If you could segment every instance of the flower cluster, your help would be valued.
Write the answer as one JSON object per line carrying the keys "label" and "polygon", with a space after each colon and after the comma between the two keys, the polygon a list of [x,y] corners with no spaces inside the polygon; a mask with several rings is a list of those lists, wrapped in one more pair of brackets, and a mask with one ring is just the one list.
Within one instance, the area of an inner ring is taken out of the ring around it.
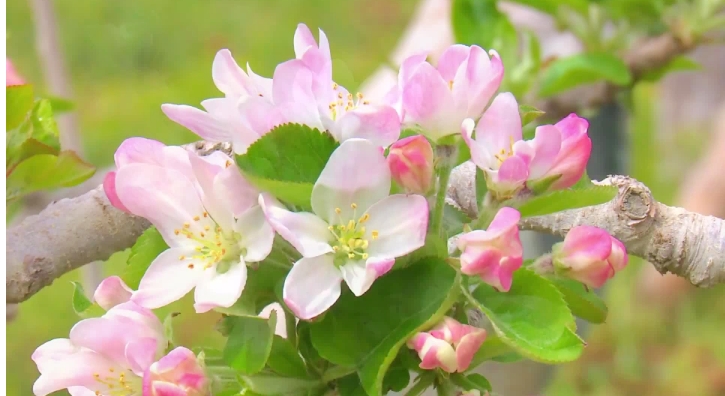
{"label": "flower cluster", "polygon": [[[304,205],[292,205],[241,171],[233,158],[219,151],[208,155],[142,138],[127,139],[115,153],[116,169],[105,177],[103,186],[108,199],[116,208],[149,220],[169,247],[155,258],[134,291],[116,276],[104,280],[94,294],[95,303],[108,311],[102,317],[79,321],[67,339],[49,341],[32,356],[42,374],[34,389],[37,396],[66,388],[74,395],[207,395],[210,380],[190,350],[180,347],[163,356],[167,345],[160,323],[151,310],[168,305],[194,290],[194,309],[199,313],[215,310],[226,312],[244,296],[249,272],[273,263],[269,254],[292,247],[299,255],[288,261],[280,299],[254,314],[265,318],[276,311],[278,336],[286,337],[292,319],[314,320],[330,309],[347,290],[357,298],[370,290],[376,280],[393,270],[396,260],[408,256],[445,233],[441,229],[447,174],[453,150],[436,150],[461,139],[469,147],[472,161],[484,172],[493,220],[483,228],[462,233],[455,244],[461,255],[447,261],[460,272],[505,293],[510,290],[524,258],[518,225],[521,215],[508,200],[570,187],[582,176],[591,151],[587,121],[573,114],[553,125],[538,126],[533,140],[524,140],[518,105],[511,93],[496,94],[505,73],[499,55],[476,46],[453,45],[442,55],[436,67],[427,62],[425,55],[413,55],[402,64],[397,82],[381,102],[371,102],[362,94],[353,94],[333,81],[330,48],[326,35],[320,30],[318,43],[305,25],[299,25],[294,37],[295,58],[277,65],[271,80],[239,67],[228,50],[218,51],[212,66],[212,80],[225,97],[203,100],[204,111],[190,106],[165,104],[161,108],[168,117],[211,142],[231,142],[235,155],[246,155],[254,143],[282,124],[302,124],[333,137],[337,145],[313,184],[309,181]],[[624,246],[604,231],[591,227],[574,228],[563,243],[554,247],[553,262],[556,272],[597,288],[627,264]],[[417,333],[407,343],[421,358],[420,368],[465,373],[486,337],[485,331],[447,317],[431,330]],[[404,127],[420,134],[399,138]]]}

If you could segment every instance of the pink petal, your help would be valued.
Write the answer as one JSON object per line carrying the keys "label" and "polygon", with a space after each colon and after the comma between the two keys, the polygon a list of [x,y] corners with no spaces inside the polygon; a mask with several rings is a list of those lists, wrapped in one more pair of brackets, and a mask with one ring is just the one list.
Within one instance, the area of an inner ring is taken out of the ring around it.
{"label": "pink petal", "polygon": [[93,390],[100,389],[105,393],[108,389],[105,385],[99,384],[93,375],[97,373],[107,374],[112,369],[116,372],[120,371],[120,368],[108,359],[100,354],[90,350],[82,350],[61,360],[48,363],[45,367],[48,372],[43,372],[33,385],[33,392],[35,395],[44,396],[53,392],[71,387],[85,387]]}
{"label": "pink petal", "polygon": [[116,172],[108,172],[104,178],[103,183],[104,192],[112,205],[118,209],[128,212],[129,211],[123,204],[118,196],[115,185]]}
{"label": "pink petal", "polygon": [[143,376],[144,371],[156,360],[156,351],[159,349],[158,340],[151,338],[141,338],[129,341],[125,347],[125,353],[126,359],[132,371],[139,376]]}
{"label": "pink petal", "polygon": [[[427,200],[423,196],[417,195],[405,195],[399,194],[387,197],[370,207],[368,211],[369,220],[365,223],[366,233],[365,237],[369,242],[368,252],[371,259],[384,258],[396,258],[407,254],[423,246],[425,242],[428,223],[429,211]],[[378,237],[373,240],[372,231],[378,231]]]}
{"label": "pink petal", "polygon": [[502,257],[501,251],[491,248],[487,248],[479,249],[471,248],[466,250],[460,255],[461,265],[461,272],[467,275],[480,275],[486,273],[492,272],[496,266],[498,266]]}
{"label": "pink petal", "polygon": [[475,140],[471,137],[474,131],[475,123],[473,119],[467,118],[461,123],[461,134],[465,143],[469,148],[471,155],[471,159],[478,168],[483,169],[493,169],[497,165],[497,161],[490,153],[488,148],[485,144],[484,140],[478,138]]}
{"label": "pink petal", "polygon": [[157,361],[154,367],[154,372],[158,374],[163,374],[171,372],[175,370],[187,368],[195,369],[198,365],[196,355],[189,349],[182,347],[177,347]]}
{"label": "pink petal", "polygon": [[623,243],[616,239],[612,237],[612,249],[608,261],[614,269],[615,271],[619,271],[623,269],[627,266],[628,262],[628,256],[626,252],[626,248]]}
{"label": "pink petal", "polygon": [[515,209],[508,207],[504,207],[499,209],[494,218],[491,222],[487,230],[488,233],[494,236],[500,236],[509,233],[515,232],[518,237],[518,223],[521,217],[520,213]]}
{"label": "pink petal", "polygon": [[100,283],[95,292],[93,298],[98,305],[107,310],[119,304],[129,301],[133,292],[118,276],[112,276],[105,279]]}
{"label": "pink petal", "polygon": [[[438,138],[455,132],[455,127],[448,126],[446,122],[451,115],[453,106],[452,95],[447,82],[442,79],[439,72],[428,63],[421,63],[417,68],[414,73],[402,87],[402,100],[406,115],[413,122],[419,124],[426,130],[426,134],[435,140]],[[454,125],[457,120],[451,120]]]}
{"label": "pink petal", "polygon": [[561,130],[562,135],[562,139],[565,140],[581,135],[586,134],[588,129],[589,124],[587,120],[583,118],[577,116],[576,114],[572,113],[554,125]]}
{"label": "pink petal", "polygon": [[220,121],[203,111],[193,107],[185,105],[163,104],[161,108],[165,115],[173,121],[187,128],[202,138],[214,142],[225,142],[232,141],[233,134],[228,125]]}
{"label": "pink petal", "polygon": [[562,253],[569,257],[576,256],[585,256],[593,260],[606,260],[610,255],[612,248],[611,236],[604,230],[596,227],[588,226],[578,226],[571,229],[565,237],[562,249]]}
{"label": "pink petal", "polygon": [[249,84],[247,76],[242,69],[238,66],[231,53],[228,49],[222,49],[216,53],[212,67],[212,78],[217,88],[227,96],[239,97],[249,95],[250,93],[247,88]]}
{"label": "pink petal", "polygon": [[499,93],[478,122],[476,129],[476,140],[483,144],[489,152],[495,153],[504,150],[508,152],[513,144],[522,139],[522,126],[517,103],[515,97],[510,93]]}
{"label": "pink petal", "polygon": [[[381,200],[389,194],[391,183],[391,175],[384,156],[379,147],[369,141],[361,139],[350,139],[343,142],[333,153],[314,186],[311,198],[312,207],[314,212],[330,224],[336,224],[342,219],[345,223],[353,217],[352,203],[356,204],[358,213],[362,214],[373,204]],[[341,214],[335,212],[339,207]]]}
{"label": "pink petal", "polygon": [[247,64],[247,74],[252,84],[252,88],[253,88],[257,91],[252,93],[249,86],[247,90],[250,90],[252,96],[256,96],[272,100],[272,88],[273,80],[269,78],[262,77],[253,72],[249,64]]}
{"label": "pink petal", "polygon": [[395,262],[395,258],[378,258],[374,257],[368,259],[365,264],[367,269],[373,271],[376,278],[381,276],[385,274],[391,270]]}
{"label": "pink petal", "polygon": [[473,47],[469,47],[461,44],[455,44],[446,49],[439,58],[437,68],[442,78],[446,81],[453,81],[459,69],[468,58],[469,57],[469,53]]}
{"label": "pink petal", "polygon": [[495,183],[502,185],[502,190],[509,191],[514,191],[523,186],[529,174],[528,164],[519,156],[512,156],[503,161],[498,171]]}
{"label": "pink petal", "polygon": [[259,198],[259,203],[266,217],[273,229],[289,242],[305,257],[314,257],[332,252],[332,248],[329,244],[333,237],[328,228],[328,223],[313,214],[305,212],[294,213],[286,209],[273,197],[267,193],[262,193]]}
{"label": "pink petal", "polygon": [[467,335],[465,335],[455,348],[456,352],[456,361],[457,359],[458,372],[464,372],[469,368],[474,356],[483,343],[486,337],[486,332],[483,328],[478,330]]}
{"label": "pink petal", "polygon": [[123,141],[114,154],[115,165],[119,168],[133,163],[164,164],[164,151],[165,145],[159,141],[138,137],[132,137]]}
{"label": "pink petal", "polygon": [[308,320],[320,315],[335,303],[339,297],[341,292],[340,284],[342,280],[341,272],[333,263],[333,257],[329,255],[324,255],[312,258],[304,258],[295,263],[284,282],[283,297],[286,304],[300,319]]}
{"label": "pink petal", "polygon": [[363,295],[372,285],[375,279],[378,277],[375,271],[366,267],[365,263],[361,261],[351,261],[340,267],[338,267],[343,279],[349,287],[352,292],[357,296]]}
{"label": "pink petal", "polygon": [[234,230],[241,235],[240,247],[247,250],[243,258],[245,262],[258,262],[264,260],[270,253],[272,249],[275,233],[265,216],[264,212],[260,206],[256,205],[245,212],[240,216],[234,226]]}
{"label": "pink petal", "polygon": [[537,126],[535,137],[532,142],[535,152],[534,156],[529,165],[530,172],[529,179],[534,180],[541,178],[550,170],[561,148],[561,133],[558,128],[552,125]]}
{"label": "pink petal", "polygon": [[315,128],[324,129],[322,123],[318,109],[318,104],[313,91],[313,74],[301,60],[290,60],[277,66],[274,73],[273,96],[275,104],[285,106],[286,113],[285,118],[290,122],[303,124]]}
{"label": "pink petal", "polygon": [[78,352],[80,348],[76,346],[68,339],[53,339],[41,345],[35,350],[31,356],[31,359],[35,362],[38,367],[39,371],[43,372],[48,370],[44,366],[48,364],[52,364],[53,362],[62,360]]}
{"label": "pink petal", "polygon": [[[490,50],[491,59],[479,46],[472,46],[467,65],[465,86],[469,91],[467,115],[471,117],[476,117],[483,112],[483,110],[499,88],[504,75],[504,68],[497,51]],[[454,82],[454,95],[456,92],[456,85]]]}
{"label": "pink petal", "polygon": [[553,167],[548,172],[552,175],[560,174],[563,176],[552,185],[550,189],[562,189],[570,187],[576,183],[581,177],[586,169],[586,166],[590,157],[592,146],[591,139],[586,135],[581,135],[577,138],[571,138],[562,142],[562,147]]}
{"label": "pink petal", "polygon": [[195,294],[195,302],[194,306],[197,313],[204,313],[216,307],[223,307],[227,308],[231,306],[238,300],[241,295],[247,280],[247,265],[243,262],[232,262],[229,269],[224,273],[218,273],[215,267],[204,270],[199,279],[196,285]]}
{"label": "pink petal", "polygon": [[401,126],[398,114],[392,107],[380,105],[360,105],[353,110],[345,113],[336,123],[334,134],[338,141],[344,141],[351,138],[359,138],[366,139],[378,146],[387,147],[397,140],[400,134]]}
{"label": "pink petal", "polygon": [[457,368],[456,354],[453,348],[448,342],[434,337],[427,333],[419,333],[409,342],[409,346],[417,351],[421,362],[419,367],[426,370],[432,370],[438,368],[450,373],[456,372]]}
{"label": "pink petal", "polygon": [[184,246],[190,243],[183,233],[175,232],[181,229],[185,229],[196,234],[203,232],[205,226],[216,228],[216,224],[207,216],[203,216],[206,211],[197,192],[197,187],[181,173],[174,170],[146,164],[131,164],[120,169],[116,174],[116,190],[120,199],[131,213],[145,218],[155,225],[169,246]]}
{"label": "pink petal", "polygon": [[309,28],[304,24],[300,23],[297,27],[294,37],[294,48],[295,54],[298,59],[302,57],[307,50],[311,47],[317,47],[317,43]]}
{"label": "pink petal", "polygon": [[425,63],[427,57],[427,53],[417,53],[419,54],[414,54],[405,59],[401,64],[399,72],[398,84],[402,86],[411,78],[417,69],[421,64]]}
{"label": "pink petal", "polygon": [[[192,247],[184,248],[171,248],[160,254],[150,265],[140,283],[138,290],[132,297],[132,301],[148,309],[160,308],[180,299],[194,288],[199,279],[200,273],[204,265],[192,257],[198,253]],[[185,258],[180,260],[181,256]]]}
{"label": "pink petal", "polygon": [[24,80],[16,70],[10,60],[6,58],[6,87],[11,86],[21,85],[26,84]]}
{"label": "pink petal", "polygon": [[71,396],[96,396],[95,392],[87,388],[83,387],[69,387],[68,390],[67,388],[68,392]]}
{"label": "pink petal", "polygon": [[149,395],[158,396],[188,396],[189,394],[187,391],[178,385],[171,383],[163,381],[153,381],[150,386],[151,390]]}

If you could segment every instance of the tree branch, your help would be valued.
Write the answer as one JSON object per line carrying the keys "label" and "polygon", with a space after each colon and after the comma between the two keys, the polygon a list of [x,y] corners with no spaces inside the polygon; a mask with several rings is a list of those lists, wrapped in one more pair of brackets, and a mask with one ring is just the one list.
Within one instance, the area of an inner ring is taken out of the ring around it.
{"label": "tree branch", "polygon": [[[656,201],[647,187],[634,179],[624,176],[611,176],[596,184],[617,186],[620,192],[612,201],[600,205],[570,210],[553,214],[522,219],[520,223],[521,229],[563,236],[574,226],[587,225],[603,228],[625,244],[629,253],[649,261],[662,274],[669,272],[682,277],[699,287],[709,287],[725,282],[725,221],[715,217],[702,215],[680,208],[667,206]],[[470,216],[476,217],[475,178],[475,165],[469,162],[455,168],[449,188],[449,203],[454,204]]]}

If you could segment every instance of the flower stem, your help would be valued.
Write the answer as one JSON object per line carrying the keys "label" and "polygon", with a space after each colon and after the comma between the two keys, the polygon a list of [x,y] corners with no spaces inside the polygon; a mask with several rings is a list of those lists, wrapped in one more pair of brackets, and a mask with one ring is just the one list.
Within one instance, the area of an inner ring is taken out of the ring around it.
{"label": "flower stem", "polygon": [[285,319],[287,338],[290,343],[294,346],[297,347],[296,321],[296,317],[290,312],[285,312]]}
{"label": "flower stem", "polygon": [[457,147],[454,145],[440,145],[436,147],[437,158],[436,171],[438,178],[438,182],[433,212],[430,224],[430,230],[437,235],[441,235],[446,194],[451,172],[457,155]]}

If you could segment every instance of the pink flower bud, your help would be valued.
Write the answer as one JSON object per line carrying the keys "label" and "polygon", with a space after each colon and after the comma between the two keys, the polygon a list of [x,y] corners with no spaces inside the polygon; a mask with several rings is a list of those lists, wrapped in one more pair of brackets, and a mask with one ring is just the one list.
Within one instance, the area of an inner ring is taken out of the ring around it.
{"label": "pink flower bud", "polygon": [[421,135],[416,135],[399,140],[392,145],[387,160],[393,179],[410,193],[421,194],[427,193],[430,189],[432,183],[433,173],[433,151],[431,145],[425,137]]}
{"label": "pink flower bud", "polygon": [[119,276],[112,276],[105,279],[100,283],[95,292],[93,297],[95,302],[100,306],[106,310],[108,310],[115,306],[129,301],[133,292],[123,281]]}
{"label": "pink flower bud", "polygon": [[461,272],[467,275],[479,275],[483,281],[501,291],[506,291],[510,290],[513,272],[522,266],[523,248],[519,237],[518,222],[521,214],[515,209],[505,207],[500,209],[487,230],[476,230],[462,235],[458,241],[458,248],[463,252],[460,257],[461,267]]}
{"label": "pink flower bud", "polygon": [[408,342],[409,348],[414,349],[418,352],[421,361],[420,368],[425,369],[433,369],[438,367],[450,373],[467,371],[474,356],[486,338],[486,330],[462,324],[450,317],[445,317],[441,323],[428,332],[419,333]]}
{"label": "pink flower bud", "polygon": [[597,288],[603,286],[606,281],[614,276],[616,272],[626,267],[628,260],[626,249],[622,243],[608,234],[605,230],[596,227],[586,226],[579,226],[570,230],[563,243],[555,245],[553,249],[553,258],[555,267],[557,271],[590,287]]}
{"label": "pink flower bud", "polygon": [[11,61],[6,58],[6,87],[9,86],[23,85],[25,82],[18,72],[15,69]]}
{"label": "pink flower bud", "polygon": [[208,382],[206,376],[195,355],[188,349],[182,347],[178,347],[162,358],[158,361],[152,364],[144,374],[143,381],[143,394],[150,396],[200,396],[209,395]]}

